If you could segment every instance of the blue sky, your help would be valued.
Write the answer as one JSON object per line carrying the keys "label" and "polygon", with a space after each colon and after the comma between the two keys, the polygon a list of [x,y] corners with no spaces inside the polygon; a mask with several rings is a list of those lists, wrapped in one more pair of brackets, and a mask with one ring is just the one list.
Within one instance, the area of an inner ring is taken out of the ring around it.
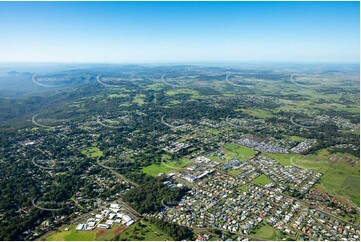
{"label": "blue sky", "polygon": [[359,2],[60,2],[0,2],[0,62],[106,62],[110,63],[179,62],[267,61],[316,62],[359,62],[360,42],[360,12]]}

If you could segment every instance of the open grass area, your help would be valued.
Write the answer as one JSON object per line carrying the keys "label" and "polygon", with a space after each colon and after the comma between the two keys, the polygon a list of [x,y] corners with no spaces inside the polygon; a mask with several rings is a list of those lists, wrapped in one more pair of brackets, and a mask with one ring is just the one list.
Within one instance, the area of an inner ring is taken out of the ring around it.
{"label": "open grass area", "polygon": [[127,94],[110,94],[109,93],[108,98],[112,99],[115,98],[119,98],[128,97],[131,95]]}
{"label": "open grass area", "polygon": [[103,153],[99,148],[95,147],[89,147],[89,148],[82,150],[81,149],[81,153],[85,155],[90,158],[93,158],[103,156]]}
{"label": "open grass area", "polygon": [[274,240],[276,234],[273,228],[273,227],[266,225],[262,225],[260,228],[255,231],[256,233],[254,235],[255,237],[264,239],[269,240]]}
{"label": "open grass area", "polygon": [[225,149],[231,151],[237,148],[239,146],[236,144],[231,143],[233,144],[228,144],[224,146]]}
{"label": "open grass area", "polygon": [[[325,191],[334,196],[345,196],[351,199],[356,205],[360,205],[360,196],[359,192],[360,186],[359,179],[360,181],[360,174],[359,159],[351,155],[339,153],[330,154],[328,150],[324,149],[314,154],[305,155],[295,154],[264,154],[267,156],[274,159],[283,165],[287,166],[291,165],[295,165],[305,169],[309,169],[313,171],[322,173],[323,174],[316,187],[319,190]],[[350,162],[351,159],[354,163]]]}
{"label": "open grass area", "polygon": [[228,144],[224,146],[225,151],[225,156],[227,160],[232,160],[230,159],[236,158],[240,160],[241,161],[249,159],[254,157],[256,153],[253,149],[249,148],[236,144]]}
{"label": "open grass area", "polygon": [[251,233],[250,235],[261,239],[271,241],[280,240],[284,240],[288,241],[292,240],[296,240],[296,238],[290,235],[284,235],[279,231],[270,226],[264,222],[261,222]]}
{"label": "open grass area", "polygon": [[183,94],[190,95],[194,98],[198,97],[199,95],[198,91],[190,89],[182,88],[178,89],[173,89],[166,92],[166,95],[172,96],[177,95]]}
{"label": "open grass area", "polygon": [[133,102],[134,103],[135,103],[139,105],[140,106],[145,104],[144,97],[145,99],[145,95],[143,94],[138,94],[134,97]]}
{"label": "open grass area", "polygon": [[220,131],[216,129],[208,129],[207,132],[211,134],[216,135],[220,134]]}
{"label": "open grass area", "polygon": [[191,161],[186,159],[182,159],[178,161],[168,162],[165,161],[165,162],[158,164],[153,164],[149,166],[144,167],[142,171],[147,174],[152,176],[156,176],[160,173],[162,173],[166,174],[171,172],[178,173],[181,169],[185,167],[191,163]]}
{"label": "open grass area", "polygon": [[269,184],[272,183],[272,179],[271,181],[266,175],[262,174],[261,175],[257,177],[257,178],[252,181],[254,184],[263,185]]}
{"label": "open grass area", "polygon": [[[106,240],[110,240],[112,239],[119,234],[125,229],[125,227],[118,225],[113,226],[111,229],[96,229],[89,231],[76,231],[76,225],[71,225],[69,226],[65,226],[59,231],[52,234],[48,237],[45,239],[48,241],[89,241],[98,240],[102,241]],[[64,230],[68,228],[69,229],[68,231]]]}
{"label": "open grass area", "polygon": [[170,237],[164,232],[159,229],[154,225],[149,222],[142,220],[140,220],[132,225],[118,236],[116,240],[123,241],[137,241],[141,240],[146,241],[163,241],[167,240],[169,241],[173,241],[174,239]]}
{"label": "open grass area", "polygon": [[305,138],[297,136],[286,136],[284,137],[291,141],[297,142],[301,142],[305,140]]}
{"label": "open grass area", "polygon": [[243,112],[252,116],[259,118],[265,119],[274,117],[274,116],[270,111],[258,109],[252,109],[254,110],[246,109],[242,109],[242,113]]}
{"label": "open grass area", "polygon": [[242,192],[246,192],[249,186],[249,184],[247,183],[241,186],[238,186],[236,189],[237,191]]}
{"label": "open grass area", "polygon": [[241,174],[241,171],[240,170],[232,169],[228,169],[227,172],[232,175],[237,176]]}

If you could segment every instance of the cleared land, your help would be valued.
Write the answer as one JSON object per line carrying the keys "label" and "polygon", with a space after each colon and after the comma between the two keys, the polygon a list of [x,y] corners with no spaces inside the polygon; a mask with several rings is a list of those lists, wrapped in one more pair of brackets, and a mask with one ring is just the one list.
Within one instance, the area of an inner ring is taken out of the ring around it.
{"label": "cleared land", "polygon": [[[126,228],[119,225],[115,225],[110,229],[97,229],[89,231],[76,231],[76,225],[72,225],[68,226],[65,226],[59,231],[53,234],[46,238],[47,241],[87,241],[98,240],[102,241],[106,240],[110,240],[122,232],[122,231]],[[68,231],[64,230],[68,228],[69,229]]]}
{"label": "cleared land", "polygon": [[246,160],[252,158],[256,155],[256,152],[252,149],[236,144],[228,144],[224,146],[225,151],[225,156],[227,160],[232,160],[230,159],[236,158],[240,160],[241,161]]}
{"label": "cleared land", "polygon": [[82,150],[81,149],[81,153],[85,155],[90,158],[93,158],[103,156],[103,153],[99,148],[95,147],[89,147],[89,148]]}
{"label": "cleared land", "polygon": [[357,205],[359,206],[360,202],[360,196],[359,192],[360,186],[359,179],[360,181],[360,170],[358,158],[348,154],[340,154],[342,153],[331,154],[326,150],[321,150],[314,154],[307,155],[293,154],[264,154],[267,156],[276,160],[285,166],[295,165],[305,169],[309,169],[323,174],[316,187],[316,189],[324,191],[336,196],[345,196]]}
{"label": "cleared land", "polygon": [[270,111],[258,109],[248,110],[250,109],[242,109],[242,113],[243,112],[255,117],[265,119],[274,117],[274,116]]}
{"label": "cleared land", "polygon": [[152,176],[156,176],[160,173],[164,173],[164,174],[172,172],[177,173],[183,168],[190,164],[191,162],[190,160],[184,159],[180,159],[182,160],[171,162],[163,162],[159,164],[154,164],[143,168],[143,172],[147,174]]}

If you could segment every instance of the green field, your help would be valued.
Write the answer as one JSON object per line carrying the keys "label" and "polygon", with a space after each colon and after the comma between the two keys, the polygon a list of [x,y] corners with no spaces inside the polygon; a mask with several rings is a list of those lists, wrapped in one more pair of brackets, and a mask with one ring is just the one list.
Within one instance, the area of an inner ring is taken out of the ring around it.
{"label": "green field", "polygon": [[232,175],[237,176],[241,174],[241,171],[234,169],[228,169],[227,172]]}
{"label": "green field", "polygon": [[288,140],[296,142],[301,142],[305,140],[305,138],[297,136],[285,136]]}
{"label": "green field", "polygon": [[134,97],[133,102],[134,103],[135,103],[140,106],[144,105],[145,104],[144,97],[145,99],[145,95],[143,94],[138,94]]}
{"label": "green field", "polygon": [[275,240],[276,238],[276,232],[274,228],[270,226],[265,224],[261,224],[258,229],[257,229],[254,231],[255,233],[251,235],[253,236],[267,240]]}
{"label": "green field", "polygon": [[90,158],[93,158],[103,156],[103,152],[102,151],[101,152],[99,148],[95,147],[89,147],[89,148],[82,150],[81,149],[81,153],[85,155]]}
{"label": "green field", "polygon": [[159,229],[154,225],[149,222],[143,221],[145,220],[140,220],[132,225],[118,236],[115,238],[119,241],[137,241],[141,240],[150,241],[163,241],[167,240],[170,241],[175,241],[164,232]]}
{"label": "green field", "polygon": [[258,109],[252,109],[254,110],[246,109],[242,109],[242,113],[243,112],[255,117],[265,119],[274,117],[274,116],[270,111]]}
{"label": "green field", "polygon": [[249,186],[249,184],[247,183],[241,186],[238,186],[236,189],[237,191],[242,192],[246,192]]}
{"label": "green field", "polygon": [[108,97],[109,98],[111,99],[116,98],[128,97],[131,95],[127,94],[109,94]]}
{"label": "green field", "polygon": [[296,238],[290,235],[284,235],[279,231],[270,226],[263,221],[259,224],[257,226],[251,233],[250,235],[267,241],[284,240],[288,241],[292,240],[296,240]]}
{"label": "green field", "polygon": [[[345,196],[351,199],[356,205],[360,205],[360,196],[359,191],[360,187],[359,183],[360,177],[359,159],[349,154],[340,154],[342,153],[330,154],[326,149],[318,151],[316,154],[303,155],[297,154],[264,154],[267,156],[274,159],[283,165],[287,166],[294,165],[305,169],[309,169],[313,171],[322,173],[323,175],[316,186],[318,190],[321,190],[335,196]],[[356,161],[357,163],[351,164],[345,160],[345,157],[350,157]],[[330,160],[332,157],[337,159],[334,161]]]}
{"label": "green field", "polygon": [[252,181],[254,184],[263,185],[269,184],[272,183],[272,179],[271,181],[266,175],[262,174],[261,175],[257,177],[257,178]]}
{"label": "green field", "polygon": [[220,131],[216,129],[208,129],[207,132],[211,134],[216,135],[220,134]]}
{"label": "green field", "polygon": [[249,159],[254,157],[256,153],[253,149],[248,148],[237,144],[228,144],[224,146],[225,152],[225,156],[227,160],[232,160],[230,159],[236,158],[240,160],[241,161]]}
{"label": "green field", "polygon": [[185,167],[189,164],[191,163],[191,161],[186,159],[180,159],[182,160],[171,162],[165,162],[158,164],[153,164],[149,166],[144,167],[142,171],[147,174],[152,176],[156,176],[160,173],[162,173],[166,174],[171,172],[178,173],[181,169]]}
{"label": "green field", "polygon": [[197,92],[196,90],[181,88],[183,89],[173,89],[166,92],[167,95],[171,96],[178,95],[182,94],[191,95],[192,98],[195,98],[199,96],[198,90]]}
{"label": "green field", "polygon": [[[45,240],[50,241],[89,241],[98,240],[103,241],[112,239],[122,232],[122,231],[126,228],[119,225],[115,225],[110,229],[97,229],[89,231],[76,231],[76,225],[72,225],[68,226],[64,226],[60,231],[54,233],[45,239]],[[64,229],[69,228],[68,232]]]}

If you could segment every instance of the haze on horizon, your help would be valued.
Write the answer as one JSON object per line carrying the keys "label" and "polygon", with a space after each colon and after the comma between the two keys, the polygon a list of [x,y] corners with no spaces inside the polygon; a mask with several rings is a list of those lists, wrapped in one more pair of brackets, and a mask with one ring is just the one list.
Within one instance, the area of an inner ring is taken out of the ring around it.
{"label": "haze on horizon", "polygon": [[212,61],[216,62],[229,61],[281,61],[304,62],[360,62],[360,10],[359,2],[184,2],[0,2],[0,62],[111,62],[115,63],[187,61],[193,62]]}

